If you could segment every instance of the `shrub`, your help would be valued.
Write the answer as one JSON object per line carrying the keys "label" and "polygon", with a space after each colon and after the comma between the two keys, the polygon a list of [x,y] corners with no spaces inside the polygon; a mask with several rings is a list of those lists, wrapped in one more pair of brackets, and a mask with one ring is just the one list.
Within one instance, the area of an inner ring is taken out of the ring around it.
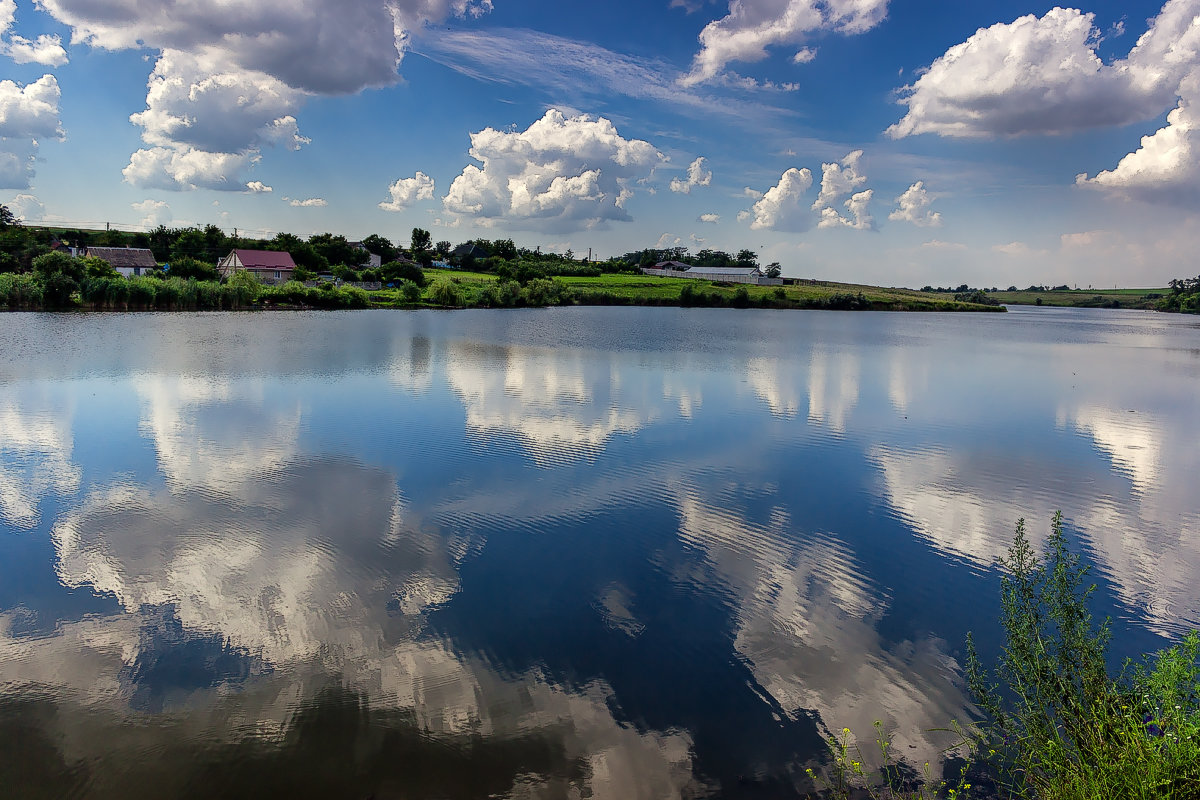
{"label": "shrub", "polygon": [[987,293],[981,290],[974,290],[972,291],[955,293],[954,298],[956,301],[975,304],[996,306],[1000,305],[999,301],[992,297]]}
{"label": "shrub", "polygon": [[158,281],[157,289],[154,302],[156,307],[161,310],[169,310],[174,309],[180,306],[182,298],[181,285],[183,282],[178,278],[165,281]]}
{"label": "shrub", "polygon": [[1018,522],[1014,543],[1001,563],[1007,573],[1002,579],[1002,622],[1007,642],[993,672],[984,669],[969,637],[967,663],[968,686],[988,720],[980,729],[980,752],[991,755],[991,765],[1010,795],[1029,798],[1196,798],[1200,784],[1200,638],[1192,632],[1181,642],[1114,680],[1107,673],[1108,622],[1096,623],[1087,611],[1087,602],[1095,587],[1083,585],[1088,571],[1067,547],[1061,513],[1056,514],[1044,553],[1040,558],[1026,539],[1023,519]]}
{"label": "shrub", "polygon": [[128,282],[122,277],[94,277],[86,279],[81,285],[80,292],[81,300],[95,309],[122,309],[128,301]]}
{"label": "shrub", "polygon": [[462,296],[460,286],[448,278],[443,277],[435,280],[428,292],[429,298],[434,304],[450,307],[459,307],[462,303]]}
{"label": "shrub", "polygon": [[360,309],[369,307],[369,294],[364,290],[357,287],[344,287],[339,290],[344,307],[354,309]]}
{"label": "shrub", "polygon": [[216,281],[196,281],[194,285],[194,308],[202,310],[213,310],[220,309],[222,305],[222,287]]}
{"label": "shrub", "polygon": [[397,286],[400,296],[407,304],[416,304],[420,302],[422,293],[420,286],[410,281],[402,281]]}
{"label": "shrub", "polygon": [[359,272],[353,268],[345,265],[339,265],[332,268],[332,273],[334,277],[344,282],[360,282],[362,278]]}
{"label": "shrub", "polygon": [[393,282],[404,280],[409,281],[423,288],[426,284],[426,274],[415,264],[405,262],[393,261],[381,266],[379,270],[382,280]]}
{"label": "shrub", "polygon": [[[70,304],[72,295],[80,288],[78,282],[68,274],[61,272],[54,272],[43,278],[42,283],[44,304],[49,307],[61,308]],[[55,252],[48,255],[60,255]]]}
{"label": "shrub", "polygon": [[0,307],[15,309],[24,309],[28,310],[40,308],[43,303],[43,290],[41,284],[30,274],[0,273]]}
{"label": "shrub", "polygon": [[160,281],[151,278],[141,277],[129,280],[128,293],[128,304],[130,308],[145,309],[151,308],[155,305]]}
{"label": "shrub", "polygon": [[232,302],[232,307],[242,307],[254,303],[262,293],[264,286],[249,272],[242,269],[233,273],[228,279],[225,284],[227,295]]}
{"label": "shrub", "polygon": [[534,306],[560,305],[569,302],[571,298],[570,290],[562,283],[548,278],[537,278],[529,282],[522,291],[522,297],[527,305]]}

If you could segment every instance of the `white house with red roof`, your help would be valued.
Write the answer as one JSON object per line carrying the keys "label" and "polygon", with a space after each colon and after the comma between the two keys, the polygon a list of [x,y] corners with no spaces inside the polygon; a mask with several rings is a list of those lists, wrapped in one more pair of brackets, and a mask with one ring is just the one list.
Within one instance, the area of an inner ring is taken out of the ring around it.
{"label": "white house with red roof", "polygon": [[248,271],[261,282],[268,285],[281,283],[291,280],[296,265],[288,252],[236,249],[217,263],[218,270],[223,277],[227,277],[240,270]]}

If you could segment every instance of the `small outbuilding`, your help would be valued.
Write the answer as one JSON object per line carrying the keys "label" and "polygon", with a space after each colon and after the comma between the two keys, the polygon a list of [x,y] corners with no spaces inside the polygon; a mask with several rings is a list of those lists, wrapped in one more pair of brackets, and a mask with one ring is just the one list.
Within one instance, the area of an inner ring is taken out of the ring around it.
{"label": "small outbuilding", "polygon": [[711,267],[691,266],[674,261],[658,262],[653,268],[642,268],[643,274],[664,277],[685,278],[718,282],[773,286],[783,285],[783,279],[766,277],[758,267]]}
{"label": "small outbuilding", "polygon": [[107,262],[120,274],[127,278],[145,275],[158,268],[158,264],[151,250],[143,248],[113,247],[87,247],[83,254],[87,257],[99,258]]}
{"label": "small outbuilding", "polygon": [[222,277],[227,277],[238,271],[246,271],[251,273],[261,282],[268,285],[280,284],[291,280],[297,266],[289,253],[277,251],[249,250],[236,249],[218,262],[217,267]]}

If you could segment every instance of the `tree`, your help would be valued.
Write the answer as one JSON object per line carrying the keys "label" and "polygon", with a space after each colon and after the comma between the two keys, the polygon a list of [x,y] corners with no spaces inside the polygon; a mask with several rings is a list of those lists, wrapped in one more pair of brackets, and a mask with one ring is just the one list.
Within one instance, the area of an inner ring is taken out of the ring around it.
{"label": "tree", "polygon": [[156,260],[167,261],[171,256],[172,246],[182,231],[175,229],[169,228],[164,225],[159,225],[148,234],[148,248],[154,253]]}
{"label": "tree", "polygon": [[428,231],[421,228],[413,228],[411,234],[410,246],[414,259],[424,266],[428,266],[432,264],[432,257],[431,253],[432,243],[432,239],[431,235]]}
{"label": "tree", "polygon": [[21,222],[6,205],[0,205],[0,230],[13,226],[20,226]]}
{"label": "tree", "polygon": [[771,278],[778,278],[781,274],[781,265],[777,262],[773,262],[767,265],[765,272],[766,277]]}
{"label": "tree", "polygon": [[45,279],[58,274],[64,275],[74,281],[79,281],[84,277],[85,269],[84,263],[80,260],[62,252],[51,252],[39,256],[33,259],[32,264],[33,270]]}
{"label": "tree", "polygon": [[492,255],[505,260],[515,260],[517,257],[517,249],[512,239],[502,239],[493,241],[490,251]]}
{"label": "tree", "polygon": [[376,234],[371,234],[363,239],[362,244],[366,247],[367,251],[380,257],[382,263],[390,262],[395,260],[399,254],[399,249],[395,247],[389,239]]}
{"label": "tree", "polygon": [[737,267],[758,267],[758,256],[753,250],[743,249],[738,252],[736,259]]}
{"label": "tree", "polygon": [[288,252],[298,266],[315,273],[328,272],[330,265],[329,261],[309,243],[292,234],[286,233],[280,233],[267,243],[267,249],[275,251]]}
{"label": "tree", "polygon": [[368,252],[352,246],[344,236],[326,233],[310,236],[308,243],[316,253],[323,257],[329,265],[344,265],[352,268],[356,268],[369,260]]}
{"label": "tree", "polygon": [[423,287],[427,281],[425,275],[419,267],[411,263],[394,261],[382,265],[379,270],[382,280],[388,282],[410,281],[419,287]]}
{"label": "tree", "polygon": [[85,257],[82,260],[86,277],[91,278],[114,278],[119,277],[119,273],[114,269],[108,261],[97,257]]}
{"label": "tree", "polygon": [[453,248],[452,242],[445,240],[437,242],[434,248],[436,253],[443,259],[447,258]]}
{"label": "tree", "polygon": [[219,279],[219,275],[215,266],[192,257],[185,256],[172,259],[168,271],[170,277],[177,277],[185,279],[191,278],[203,281],[215,281]]}
{"label": "tree", "polygon": [[175,240],[170,251],[170,261],[174,263],[185,258],[198,259],[204,258],[208,248],[208,244],[205,235],[201,230],[194,228],[189,228],[182,231]]}

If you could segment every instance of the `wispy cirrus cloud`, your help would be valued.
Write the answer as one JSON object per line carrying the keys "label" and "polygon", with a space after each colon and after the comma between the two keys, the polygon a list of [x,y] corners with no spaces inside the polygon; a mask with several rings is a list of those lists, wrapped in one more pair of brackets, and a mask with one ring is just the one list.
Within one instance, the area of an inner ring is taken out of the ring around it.
{"label": "wispy cirrus cloud", "polygon": [[635,99],[666,102],[680,110],[698,113],[742,117],[751,112],[789,113],[783,109],[743,99],[747,87],[777,93],[775,85],[736,85],[742,98],[732,98],[709,89],[681,87],[679,80],[686,74],[664,61],[619,53],[598,45],[526,29],[499,28],[485,31],[451,30],[420,40],[411,51],[474,79],[487,82],[534,87],[549,91],[560,105],[574,97],[591,97],[600,94],[617,94]]}

